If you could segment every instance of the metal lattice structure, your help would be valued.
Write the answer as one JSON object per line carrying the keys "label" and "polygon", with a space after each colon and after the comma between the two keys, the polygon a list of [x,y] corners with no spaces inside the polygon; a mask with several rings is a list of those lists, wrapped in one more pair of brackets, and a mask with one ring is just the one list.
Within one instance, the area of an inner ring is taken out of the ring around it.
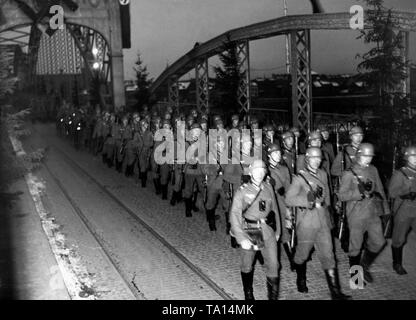
{"label": "metal lattice structure", "polygon": [[176,77],[172,77],[168,82],[169,103],[169,105],[173,107],[176,110],[178,110],[179,104],[179,89],[178,78]]}
{"label": "metal lattice structure", "polygon": [[312,85],[310,44],[311,46],[310,35],[310,30],[291,31],[291,60],[292,94],[292,108],[293,124],[299,127],[299,130],[308,133],[312,128]]}
{"label": "metal lattice structure", "polygon": [[107,84],[111,82],[111,63],[109,47],[108,43],[101,34],[90,28],[78,25],[74,25],[68,24],[67,26],[81,55],[86,63],[87,70],[92,74],[97,73],[102,81]]}
{"label": "metal lattice structure", "polygon": [[237,54],[238,58],[238,68],[240,76],[240,81],[237,96],[238,102],[241,107],[241,111],[249,112],[251,105],[250,80],[250,65],[249,44],[249,40],[241,42],[236,45]]}
{"label": "metal lattice structure", "polygon": [[197,103],[197,107],[200,112],[203,108],[208,111],[209,109],[209,71],[208,58],[198,62],[195,67],[196,90]]}

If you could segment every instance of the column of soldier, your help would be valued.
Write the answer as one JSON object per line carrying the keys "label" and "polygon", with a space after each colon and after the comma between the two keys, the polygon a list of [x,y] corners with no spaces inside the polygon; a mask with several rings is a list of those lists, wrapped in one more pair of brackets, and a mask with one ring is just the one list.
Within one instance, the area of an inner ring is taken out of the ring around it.
{"label": "column of soldier", "polygon": [[[277,246],[281,244],[289,259],[291,270],[297,273],[297,290],[302,293],[308,293],[306,278],[307,266],[311,253],[315,250],[322,266],[332,299],[352,299],[341,291],[334,255],[333,236],[344,239],[342,235],[348,221],[349,237],[343,245],[344,251],[348,252],[350,266],[361,266],[365,285],[374,282],[369,268],[386,244],[380,216],[389,216],[394,211],[392,243],[393,268],[397,274],[403,275],[407,273],[402,264],[403,248],[409,228],[416,230],[416,146],[409,147],[404,151],[405,166],[394,172],[389,184],[387,198],[377,170],[371,163],[375,154],[373,144],[363,142],[364,134],[362,128],[355,126],[349,131],[350,143],[342,146],[335,156],[333,145],[329,140],[330,133],[325,126],[309,133],[305,142],[300,140],[300,132],[296,127],[278,134],[272,125],[263,126],[262,159],[256,159],[250,163],[240,159],[236,165],[229,151],[226,164],[218,161],[227,144],[219,135],[216,144],[216,154],[208,149],[208,154],[218,160],[215,164],[202,164],[197,161],[191,162],[159,165],[152,154],[160,142],[154,142],[154,133],[161,128],[173,131],[176,138],[176,125],[181,121],[186,121],[186,130],[191,138],[186,144],[186,148],[197,142],[202,134],[208,134],[210,119],[214,129],[224,129],[225,125],[220,116],[211,117],[194,109],[186,118],[184,114],[175,114],[169,106],[162,119],[155,111],[151,117],[146,107],[142,113],[120,116],[108,112],[98,113],[87,122],[90,128],[84,141],[95,155],[101,153],[103,162],[121,172],[125,167],[125,176],[136,176],[136,182],[146,188],[147,176],[152,177],[156,194],[168,200],[168,184],[172,183],[170,204],[174,206],[182,200],[185,204],[185,217],[192,217],[192,212],[198,212],[197,199],[203,199],[208,226],[211,231],[216,231],[217,211],[224,211],[226,223],[226,233],[230,235],[231,246],[241,250],[241,274],[245,299],[254,301],[253,288],[253,267],[257,258],[263,263],[267,279],[266,283],[269,300],[277,300],[279,295],[280,269]],[[259,129],[259,122],[252,116],[249,125],[237,115],[232,115],[229,129]],[[241,155],[251,155],[258,144],[251,136],[242,135],[240,140]]]}

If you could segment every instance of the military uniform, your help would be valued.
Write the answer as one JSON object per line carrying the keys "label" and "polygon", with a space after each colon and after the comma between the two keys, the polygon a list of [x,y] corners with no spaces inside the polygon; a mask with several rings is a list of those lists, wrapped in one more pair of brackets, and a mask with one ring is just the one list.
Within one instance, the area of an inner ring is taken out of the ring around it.
{"label": "military uniform", "polygon": [[[245,227],[256,227],[260,226],[264,241],[264,247],[260,250],[264,259],[264,264],[269,292],[269,299],[273,296],[277,300],[278,290],[278,273],[280,266],[277,255],[277,240],[280,236],[281,230],[279,210],[274,196],[272,186],[265,181],[258,187],[251,183],[242,185],[236,192],[233,199],[230,215],[231,227],[231,233],[240,245],[244,239],[251,241]],[[256,251],[252,249],[247,250],[241,248],[241,272],[246,299],[255,299],[252,297],[253,263],[256,255]],[[275,221],[275,230],[267,223]]]}
{"label": "military uniform", "polygon": [[[308,259],[311,249],[315,246],[320,261],[324,270],[335,268],[335,263],[333,251],[331,232],[331,224],[329,215],[328,206],[330,204],[329,189],[327,182],[327,175],[324,170],[318,169],[315,174],[308,170],[301,170],[298,175],[294,176],[292,183],[286,193],[286,205],[290,207],[298,207],[296,221],[297,247],[294,262],[299,265],[303,265]],[[319,187],[322,191],[322,196],[317,200],[321,201],[321,208],[314,207],[310,208],[310,204],[308,200],[308,193],[312,192],[311,187],[315,193]]]}
{"label": "military uniform", "polygon": [[126,146],[129,141],[133,138],[133,133],[132,129],[130,125],[128,125],[120,127],[119,132],[115,145],[116,150],[117,168],[118,171],[121,172],[122,166],[126,153]]}
{"label": "military uniform", "polygon": [[270,165],[268,167],[271,180],[271,184],[273,185],[279,209],[281,221],[282,229],[282,242],[285,243],[290,242],[290,236],[288,231],[285,225],[285,219],[290,219],[290,212],[289,208],[285,204],[285,195],[290,186],[291,182],[291,178],[289,170],[286,166],[281,164],[277,164],[276,166]]}
{"label": "military uniform", "polygon": [[[344,150],[338,153],[333,162],[331,169],[331,173],[333,176],[340,177],[342,174],[342,172],[351,168],[355,160],[357,151],[358,151],[358,146],[355,146],[351,144],[348,144],[344,149]],[[342,169],[342,162],[344,162],[344,166]]]}
{"label": "military uniform", "polygon": [[[363,241],[364,232],[368,232],[368,239],[367,244],[368,250],[375,253],[380,251],[385,244],[380,217],[384,213],[388,214],[389,211],[383,187],[377,170],[372,164],[367,167],[363,167],[356,163],[349,170],[345,171],[342,177],[339,192],[339,199],[346,202],[346,213],[348,220],[350,231],[349,256],[356,256],[360,254]],[[371,185],[371,197],[363,197],[363,191],[359,189],[359,185],[358,178],[365,183],[369,182]]]}
{"label": "military uniform", "polygon": [[406,236],[411,227],[414,232],[416,232],[416,169],[406,166],[398,170],[395,171],[388,187],[390,197],[394,199],[393,212],[395,213],[394,220],[394,225],[392,239],[392,246],[396,248],[402,247],[406,241]]}
{"label": "military uniform", "polygon": [[291,175],[294,175],[295,173],[296,157],[295,151],[294,149],[290,150],[286,149],[288,148],[283,148],[282,157],[283,160],[288,168]]}
{"label": "military uniform", "polygon": [[151,151],[153,146],[153,137],[149,129],[145,131],[140,131],[135,133],[134,141],[137,141],[137,160],[138,158],[137,164],[139,171],[139,177],[142,181],[142,187],[146,187],[147,173],[149,166],[149,160],[151,155]]}

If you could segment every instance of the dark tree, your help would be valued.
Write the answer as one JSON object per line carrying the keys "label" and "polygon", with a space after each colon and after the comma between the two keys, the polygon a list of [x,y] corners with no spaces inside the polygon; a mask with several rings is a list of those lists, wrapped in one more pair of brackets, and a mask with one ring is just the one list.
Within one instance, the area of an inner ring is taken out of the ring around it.
{"label": "dark tree", "polygon": [[236,43],[228,41],[223,44],[223,51],[219,56],[220,61],[222,62],[222,66],[218,66],[214,68],[216,76],[215,83],[215,89],[217,97],[216,101],[214,103],[216,107],[228,112],[238,112],[240,108],[238,101],[238,93],[239,83],[242,76],[238,68],[240,60],[237,54]]}
{"label": "dark tree", "polygon": [[409,117],[409,99],[401,90],[401,85],[408,75],[407,73],[409,62],[404,60],[400,53],[403,48],[403,34],[397,31],[397,23],[393,18],[391,9],[387,10],[382,0],[365,0],[369,9],[367,20],[372,28],[361,32],[360,38],[367,44],[373,45],[367,53],[357,56],[363,60],[358,66],[358,70],[363,76],[368,85],[372,88],[378,102],[374,112],[375,120],[370,121],[367,139],[376,144],[378,150],[388,151],[380,154],[378,158],[385,166],[392,161],[395,148],[399,150],[415,138],[410,126],[415,126],[415,121]]}
{"label": "dark tree", "polygon": [[144,66],[141,58],[141,54],[138,52],[138,58],[135,64],[134,69],[136,73],[137,85],[138,87],[135,95],[137,100],[137,110],[141,110],[143,106],[151,104],[151,97],[149,88],[153,81],[152,79],[148,79],[149,74],[147,71],[147,66]]}

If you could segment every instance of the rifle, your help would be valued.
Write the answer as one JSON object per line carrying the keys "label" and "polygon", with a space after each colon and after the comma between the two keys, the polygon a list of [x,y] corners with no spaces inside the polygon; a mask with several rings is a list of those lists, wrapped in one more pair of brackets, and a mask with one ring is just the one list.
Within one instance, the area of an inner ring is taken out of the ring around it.
{"label": "rifle", "polygon": [[[295,207],[293,208],[292,209],[292,226],[291,239],[290,246],[292,250],[293,250],[295,246],[296,234],[296,224],[297,208]],[[295,175],[296,173],[296,164],[298,156],[298,137],[295,136],[295,156],[292,162],[292,168]]]}
{"label": "rifle", "polygon": [[[343,234],[346,217],[345,203],[341,201],[339,201],[340,203],[339,209],[340,213],[340,225],[338,239],[341,240]],[[338,191],[339,191],[341,184],[341,182],[342,174],[345,169],[344,153],[344,149],[342,148],[343,149],[339,152],[342,152],[341,161],[341,174],[339,178],[338,179]]]}
{"label": "rifle", "polygon": [[[386,239],[390,231],[390,226],[392,222],[393,216],[392,214],[388,219],[388,220],[385,227],[384,234],[384,236]],[[396,166],[396,162],[397,146],[395,146],[394,149],[393,153],[392,168],[392,175],[390,176],[393,176]],[[394,201],[392,198],[390,198],[388,199],[390,208],[390,212],[393,213],[393,209]]]}

